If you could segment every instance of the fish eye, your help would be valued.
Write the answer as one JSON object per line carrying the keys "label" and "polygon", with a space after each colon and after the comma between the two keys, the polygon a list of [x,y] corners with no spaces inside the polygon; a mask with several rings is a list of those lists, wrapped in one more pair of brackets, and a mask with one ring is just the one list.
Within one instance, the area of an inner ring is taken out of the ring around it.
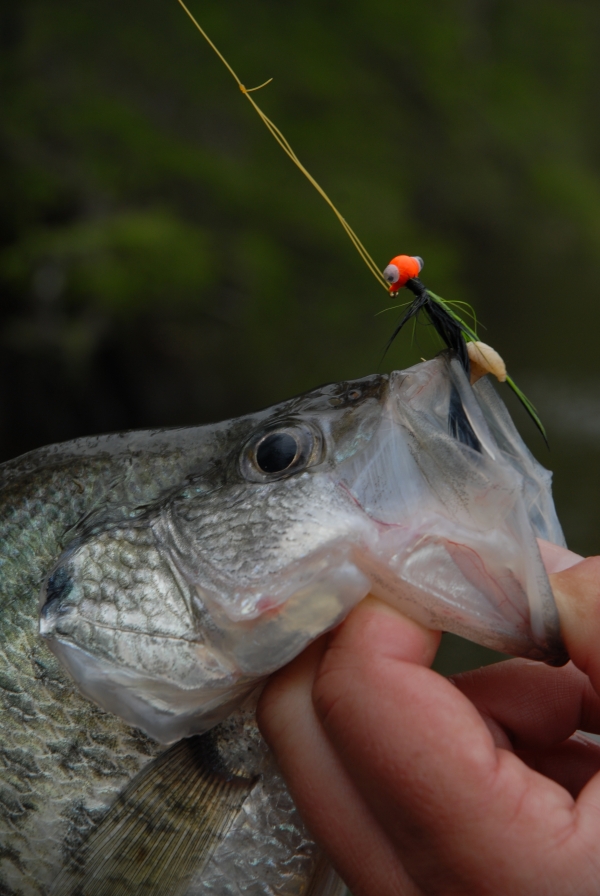
{"label": "fish eye", "polygon": [[266,473],[277,473],[282,472],[290,467],[296,458],[299,447],[296,438],[288,432],[275,432],[267,435],[262,439],[256,449],[256,463],[261,470]]}
{"label": "fish eye", "polygon": [[391,284],[395,283],[399,280],[400,274],[399,268],[394,264],[390,264],[383,270],[383,276],[385,280]]}
{"label": "fish eye", "polygon": [[266,482],[283,478],[299,472],[320,461],[322,457],[324,440],[319,430],[310,424],[296,421],[286,422],[254,433],[243,448],[240,458],[240,471],[246,480],[258,482]]}

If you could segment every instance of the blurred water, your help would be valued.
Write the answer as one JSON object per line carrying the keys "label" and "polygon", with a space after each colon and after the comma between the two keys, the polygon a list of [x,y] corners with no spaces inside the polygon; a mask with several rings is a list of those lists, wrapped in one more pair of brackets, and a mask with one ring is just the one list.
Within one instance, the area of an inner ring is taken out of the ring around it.
{"label": "blurred water", "polygon": [[595,375],[567,377],[553,372],[545,374],[530,374],[522,378],[528,394],[537,407],[546,426],[550,445],[550,451],[536,450],[537,457],[554,472],[553,489],[558,512],[570,549],[585,555],[600,553],[600,505],[597,497],[600,493],[600,377]]}
{"label": "blurred water", "polygon": [[584,448],[591,450],[600,451],[600,376],[590,376],[586,378],[568,379],[551,374],[543,376],[538,374],[537,376],[529,375],[528,380],[528,389],[547,423],[548,428],[553,440],[571,448],[571,450]]}

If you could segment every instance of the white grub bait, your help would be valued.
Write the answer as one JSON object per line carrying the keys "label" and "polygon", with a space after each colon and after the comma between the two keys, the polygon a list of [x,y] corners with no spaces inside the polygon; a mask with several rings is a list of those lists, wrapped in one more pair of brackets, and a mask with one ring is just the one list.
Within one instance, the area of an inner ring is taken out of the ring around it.
{"label": "white grub bait", "polygon": [[475,383],[486,374],[491,373],[497,378],[499,382],[505,382],[507,378],[507,372],[505,363],[499,353],[487,344],[477,341],[467,342],[467,350],[470,362],[470,376],[471,384]]}

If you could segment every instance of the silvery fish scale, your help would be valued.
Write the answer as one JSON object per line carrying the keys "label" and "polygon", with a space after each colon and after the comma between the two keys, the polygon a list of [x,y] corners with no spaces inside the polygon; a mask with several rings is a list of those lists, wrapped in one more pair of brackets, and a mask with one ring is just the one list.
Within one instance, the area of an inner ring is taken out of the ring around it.
{"label": "silvery fish scale", "polygon": [[530,455],[490,383],[483,379],[472,388],[458,362],[442,356],[408,370],[327,386],[258,413],[211,426],[100,436],[40,449],[0,467],[0,892],[60,896],[237,896],[268,893],[277,896],[337,896],[342,887],[306,831],[255,724],[253,706],[260,683],[323,632],[335,626],[370,591],[420,621],[510,653],[556,662],[564,661],[557,614],[535,538],[564,544],[550,494],[550,476]]}
{"label": "silvery fish scale", "polygon": [[[369,591],[431,627],[451,631],[505,652],[542,659],[561,653],[556,611],[535,538],[564,542],[550,496],[549,476],[528,453],[489,382],[472,389],[457,362],[441,358],[403,372],[365,378],[348,388],[326,387],[233,425],[230,450],[210,459],[183,484],[146,507],[115,511],[105,504],[85,521],[49,576],[43,593],[40,632],[83,691],[98,704],[165,743],[207,730],[228,714],[259,680],[288,662],[318,635],[338,624]],[[291,437],[296,456],[282,470],[260,468],[261,450]]]}

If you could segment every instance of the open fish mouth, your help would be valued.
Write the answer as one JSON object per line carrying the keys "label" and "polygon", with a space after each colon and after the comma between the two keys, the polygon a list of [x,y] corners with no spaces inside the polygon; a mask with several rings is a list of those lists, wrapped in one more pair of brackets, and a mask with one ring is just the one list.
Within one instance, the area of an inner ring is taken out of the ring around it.
{"label": "open fish mouth", "polygon": [[162,495],[154,505],[115,513],[99,509],[81,525],[43,587],[40,632],[87,696],[165,743],[208,729],[227,714],[259,680],[292,659],[313,639],[338,624],[369,591],[427,626],[451,631],[505,652],[555,662],[565,661],[556,609],[535,538],[564,543],[551,498],[550,476],[529,453],[492,386],[484,379],[471,388],[460,365],[446,355],[407,370],[323,388],[254,416],[233,421],[219,452],[183,484]]}
{"label": "open fish mouth", "polygon": [[564,657],[554,602],[539,553],[536,537],[559,543],[564,542],[551,499],[549,474],[534,460],[522,442],[499,398],[487,380],[471,388],[458,364],[450,362],[443,378],[431,364],[391,374],[388,397],[377,434],[363,453],[338,467],[340,480],[364,512],[377,526],[377,535],[356,562],[370,578],[371,592],[429,627],[451,631],[495,649],[522,656],[560,662]]}

